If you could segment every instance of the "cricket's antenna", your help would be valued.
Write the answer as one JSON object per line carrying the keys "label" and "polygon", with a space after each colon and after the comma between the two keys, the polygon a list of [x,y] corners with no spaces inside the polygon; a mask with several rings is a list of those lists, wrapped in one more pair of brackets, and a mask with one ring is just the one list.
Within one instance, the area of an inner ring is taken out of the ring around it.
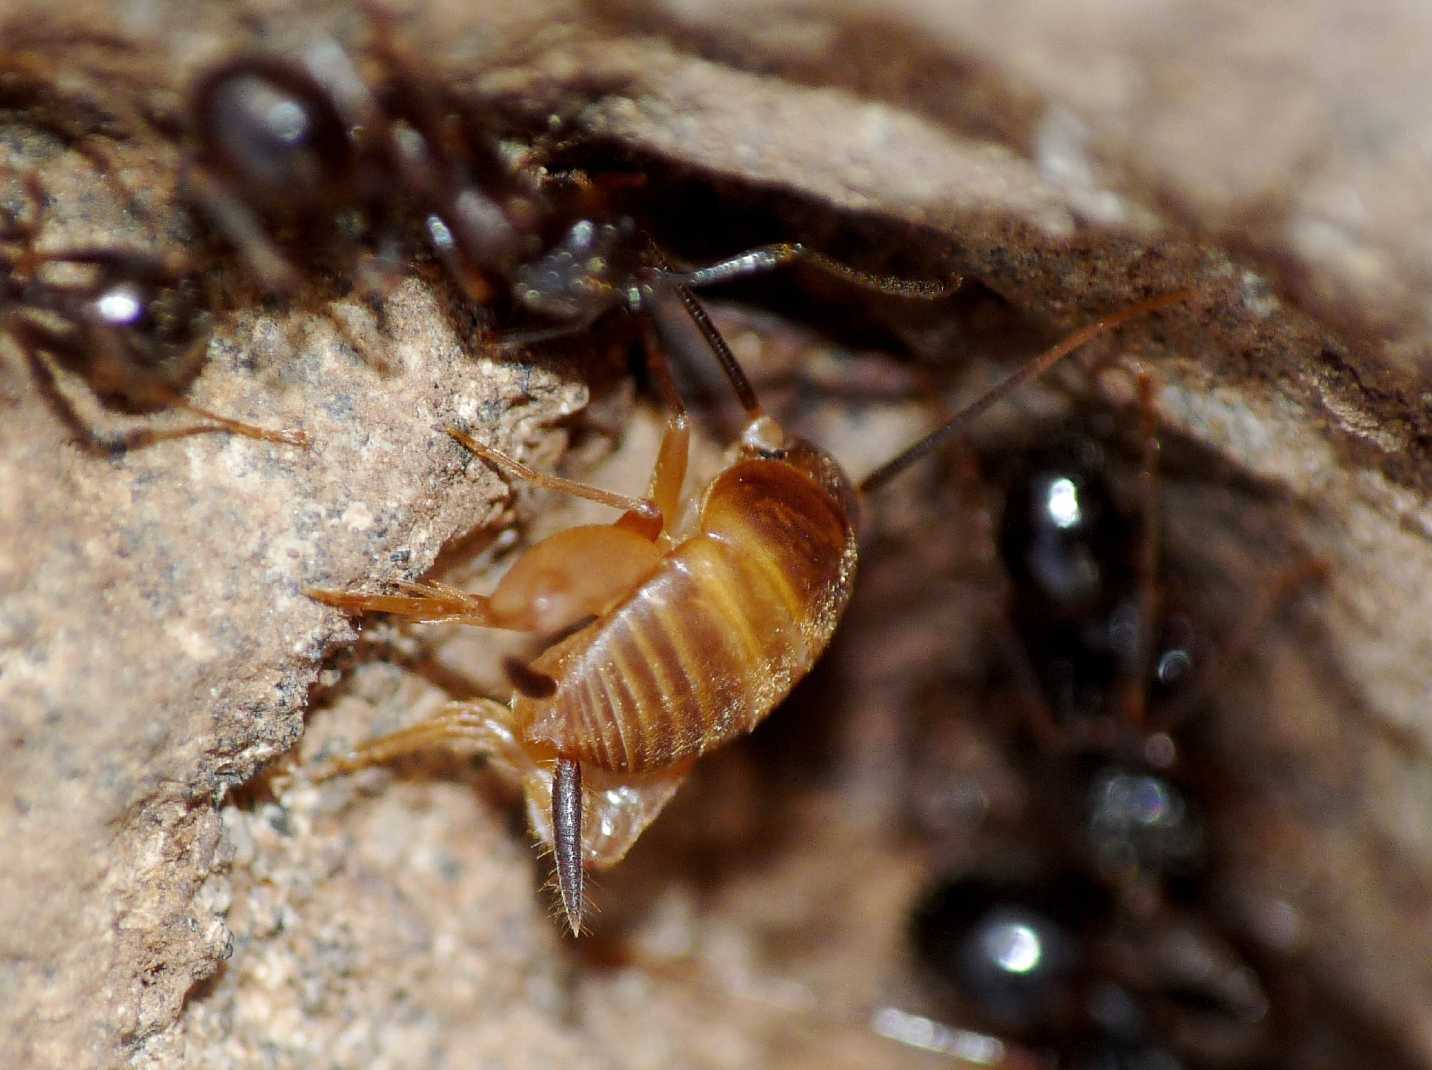
{"label": "cricket's antenna", "polygon": [[1048,350],[1029,361],[986,393],[963,408],[944,424],[910,446],[867,476],[859,486],[863,493],[873,491],[886,484],[943,444],[966,424],[1018,388],[1042,375],[1067,356],[1091,340],[1134,318],[1188,299],[1195,293],[1191,290],[1181,290],[1137,303],[1105,316],[1079,329]]}

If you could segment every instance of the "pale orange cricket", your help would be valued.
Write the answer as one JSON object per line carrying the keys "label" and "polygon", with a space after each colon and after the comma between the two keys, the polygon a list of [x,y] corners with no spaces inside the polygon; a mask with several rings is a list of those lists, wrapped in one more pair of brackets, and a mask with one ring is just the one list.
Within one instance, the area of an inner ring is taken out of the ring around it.
{"label": "pale orange cricket", "polygon": [[380,611],[428,622],[449,621],[549,635],[566,633],[528,664],[508,663],[515,694],[509,705],[488,699],[450,703],[428,720],[362,745],[311,774],[320,780],[451,741],[477,744],[500,772],[522,786],[533,832],[554,850],[562,908],[574,935],[582,928],[584,865],[603,869],[620,861],[686,778],[696,758],[752,730],[778,705],[826,649],[853,592],[858,554],[856,520],[862,495],[888,482],[1010,391],[1040,375],[1085,342],[1136,316],[1184,300],[1186,291],[1157,297],[1095,321],[1033,360],[855,486],[831,456],[766,416],[729,349],[685,285],[672,288],[702,330],[746,409],[747,423],[718,474],[702,490],[698,510],[682,509],[689,439],[686,411],[672,384],[662,348],[648,329],[648,361],[668,408],[667,425],[644,498],[631,498],[535,472],[454,429],[449,433],[465,447],[515,477],[624,510],[615,523],[568,528],[525,551],[488,597],[431,584],[409,584],[398,596],[310,590],[311,597],[348,612]]}

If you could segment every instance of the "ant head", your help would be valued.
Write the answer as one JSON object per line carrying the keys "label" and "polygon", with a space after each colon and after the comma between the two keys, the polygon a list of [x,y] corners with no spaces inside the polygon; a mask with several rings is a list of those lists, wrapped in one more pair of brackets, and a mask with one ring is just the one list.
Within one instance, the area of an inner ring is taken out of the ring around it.
{"label": "ant head", "polygon": [[88,284],[63,290],[64,300],[51,303],[88,338],[89,378],[98,393],[125,397],[156,382],[179,387],[196,373],[212,323],[204,283],[196,273],[180,270],[163,260],[137,253],[101,250],[66,254],[64,262],[94,269]]}
{"label": "ant head", "polygon": [[93,327],[122,332],[132,338],[145,355],[140,364],[152,364],[163,360],[175,350],[188,348],[207,330],[208,318],[202,283],[196,274],[175,270],[160,260],[136,254],[118,254],[97,263],[99,270],[91,288],[86,317]]}
{"label": "ant head", "polygon": [[628,219],[604,223],[583,219],[574,224],[549,252],[531,263],[516,269],[514,280],[514,293],[518,302],[533,312],[558,320],[573,320],[592,317],[623,301],[632,306],[639,306],[644,298],[633,291],[635,266],[630,254],[635,225]]}
{"label": "ant head", "polygon": [[206,73],[194,87],[190,108],[191,122],[204,162],[237,184],[246,199],[290,212],[316,205],[345,179],[352,164],[352,145],[335,101],[325,87],[300,68],[276,58],[252,57],[233,60]]}

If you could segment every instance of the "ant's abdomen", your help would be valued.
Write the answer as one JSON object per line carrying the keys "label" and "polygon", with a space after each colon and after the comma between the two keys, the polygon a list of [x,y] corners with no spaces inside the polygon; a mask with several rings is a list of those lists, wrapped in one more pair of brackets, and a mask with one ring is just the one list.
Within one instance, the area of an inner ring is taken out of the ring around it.
{"label": "ant's abdomen", "polygon": [[556,679],[556,693],[541,700],[519,699],[514,707],[529,739],[601,768],[623,772],[651,772],[698,755],[754,728],[807,672],[828,643],[852,587],[856,551],[853,531],[829,497],[809,480],[780,461],[752,461],[736,465],[714,481],[702,508],[702,531],[667,554],[659,570],[613,610],[587,628],[544,652],[532,666]]}

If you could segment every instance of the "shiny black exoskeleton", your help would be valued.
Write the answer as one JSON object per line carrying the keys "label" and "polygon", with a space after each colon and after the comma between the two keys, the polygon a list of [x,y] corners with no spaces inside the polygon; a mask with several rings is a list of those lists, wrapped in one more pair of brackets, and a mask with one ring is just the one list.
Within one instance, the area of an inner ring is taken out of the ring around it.
{"label": "shiny black exoskeleton", "polygon": [[[22,355],[45,399],[84,449],[110,454],[165,439],[222,431],[297,446],[306,441],[300,433],[268,431],[232,421],[191,405],[181,395],[202,368],[212,325],[209,292],[201,275],[177,259],[115,248],[78,248],[37,252],[35,246],[42,220],[44,192],[34,175],[23,181],[30,208],[28,214],[0,212],[0,327]],[[146,413],[177,406],[197,412],[210,422],[203,425],[165,430],[142,428],[115,434],[98,433],[81,418],[57,381],[57,370],[79,377],[104,405],[127,413]]]}
{"label": "shiny black exoskeleton", "polygon": [[[870,290],[917,298],[940,297],[959,284],[923,284],[864,274],[790,243],[760,247],[692,271],[675,271],[628,217],[610,213],[601,187],[577,171],[551,174],[508,146],[484,109],[451,89],[398,44],[383,13],[373,10],[373,42],[360,58],[327,40],[295,59],[261,55],[234,57],[202,73],[190,92],[187,123],[193,147],[184,184],[189,201],[241,255],[261,285],[274,294],[296,290],[305,269],[334,265],[375,297],[400,276],[412,254],[415,234],[470,299],[496,308],[509,341],[528,342],[581,331],[611,310],[649,311],[661,294],[682,305],[719,355],[725,348],[689,290],[770,271],[799,259]],[[537,320],[511,330],[510,312]]]}
{"label": "shiny black exoskeleton", "polygon": [[1192,624],[1151,594],[1164,582],[1146,543],[1154,534],[1148,517],[1125,503],[1113,479],[1106,446],[1089,437],[1067,437],[1029,452],[1012,463],[999,530],[999,550],[1010,581],[1010,618],[1024,664],[1037,687],[1035,721],[1045,726],[1039,764],[1051,822],[1064,825],[1077,863],[1106,880],[1147,885],[1196,878],[1206,863],[1207,846],[1201,801],[1177,775],[1185,740],[1161,719],[1171,698],[1192,678],[1202,656]]}
{"label": "shiny black exoskeleton", "polygon": [[1176,688],[1196,667],[1197,653],[1190,625],[1179,615],[1165,614],[1152,621],[1144,619],[1149,610],[1139,566],[1147,522],[1120,501],[1111,482],[1104,447],[1089,438],[1070,438],[1033,451],[1018,462],[1008,483],[999,530],[999,550],[1011,583],[1011,619],[1054,721],[1063,723],[1099,717],[1125,717],[1128,711],[1117,707],[1132,696],[1141,708]]}
{"label": "shiny black exoskeleton", "polygon": [[[950,1001],[962,1021],[971,1021],[1039,1052],[1051,1066],[1075,1068],[1114,1067],[1166,1068],[1233,1065],[1261,1050],[1268,1003],[1256,974],[1246,968],[1216,932],[1178,915],[1170,915],[1163,926],[1149,933],[1129,925],[1107,887],[1079,872],[1061,871],[1026,879],[968,874],[941,876],[923,893],[912,911],[909,934],[920,969]],[[1190,1054],[1201,1046],[1208,1059]]]}
{"label": "shiny black exoskeleton", "polygon": [[278,292],[297,285],[296,261],[321,252],[346,260],[346,272],[372,271],[374,286],[400,273],[407,254],[404,212],[414,215],[429,247],[469,295],[484,300],[491,295],[489,275],[506,276],[541,247],[536,228],[547,212],[532,182],[502,158],[496,142],[464,105],[435,81],[419,76],[381,34],[373,56],[378,74],[365,77],[347,52],[330,42],[311,49],[302,62],[262,55],[233,57],[201,74],[190,92],[188,124],[195,149],[184,179],[188,196],[245,257],[263,285]]}
{"label": "shiny black exoskeleton", "polygon": [[985,1025],[1039,1038],[1075,1026],[1084,1016],[1080,1006],[1085,977],[1090,969],[1085,933],[1106,923],[1113,903],[1102,886],[1071,872],[1033,883],[973,874],[936,881],[913,908],[910,925],[911,940],[921,966]]}
{"label": "shiny black exoskeleton", "polygon": [[1023,770],[1030,791],[1016,827],[991,830],[1034,876],[1014,881],[958,871],[938,878],[913,908],[910,933],[917,959],[950,997],[954,1012],[1034,1047],[1052,1066],[1073,1067],[1233,1067],[1266,1051],[1269,997],[1258,972],[1246,964],[1236,938],[1201,913],[1212,850],[1201,764],[1187,765],[1198,736],[1182,712],[1170,717],[1203,656],[1195,631],[1182,614],[1170,611],[1152,517],[1153,443],[1145,441],[1141,467],[1117,466],[1113,439],[1066,435],[1022,452],[1003,451],[994,462],[1003,495],[997,547],[1009,581],[1010,675],[1026,713],[1010,723],[1010,761]]}

